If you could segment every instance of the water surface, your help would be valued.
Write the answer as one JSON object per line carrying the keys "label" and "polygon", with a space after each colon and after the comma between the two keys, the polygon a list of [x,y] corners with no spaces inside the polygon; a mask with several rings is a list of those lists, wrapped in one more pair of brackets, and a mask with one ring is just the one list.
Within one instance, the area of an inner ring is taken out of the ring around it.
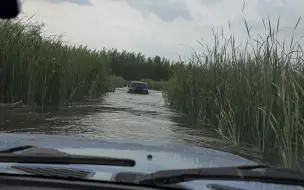
{"label": "water surface", "polygon": [[109,93],[100,100],[92,100],[86,101],[70,102],[65,105],[57,107],[45,107],[42,112],[41,108],[35,109],[14,108],[2,107],[0,110],[0,132],[19,133],[29,133],[55,135],[83,136],[93,138],[133,140],[139,140],[175,143],[208,147],[231,152],[236,152],[235,148],[225,147],[222,142],[215,137],[213,133],[196,124],[192,119],[170,110],[166,105],[161,92],[151,90],[149,95],[129,94],[126,88],[119,88],[113,93]]}

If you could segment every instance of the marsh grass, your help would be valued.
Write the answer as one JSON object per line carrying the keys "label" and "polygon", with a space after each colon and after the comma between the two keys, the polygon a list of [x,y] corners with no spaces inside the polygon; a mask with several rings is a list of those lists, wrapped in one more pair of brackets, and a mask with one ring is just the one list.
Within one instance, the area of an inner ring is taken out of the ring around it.
{"label": "marsh grass", "polygon": [[43,37],[42,33],[43,25],[27,21],[16,20],[12,21],[0,21],[0,102],[11,103],[22,100],[26,104],[33,105],[58,104],[62,101],[80,99],[91,97],[98,97],[102,95],[106,92],[108,81],[108,74],[107,57],[105,51],[92,51],[82,46],[71,46],[67,45],[58,37]]}
{"label": "marsh grass", "polygon": [[151,79],[142,79],[139,81],[146,82],[148,84],[148,88],[152,90],[155,90],[160,91],[166,88],[166,86],[167,82],[165,81],[155,81]]}
{"label": "marsh grass", "polygon": [[111,87],[118,88],[125,87],[126,82],[127,81],[122,78],[124,77],[114,75],[110,75],[109,78],[109,86]]}
{"label": "marsh grass", "polygon": [[[260,36],[256,39],[252,38],[248,25],[245,19],[245,25],[248,35],[248,40],[243,48],[237,48],[233,34],[228,38],[215,34],[214,44],[212,48],[203,45],[207,51],[202,53],[202,56],[196,53],[188,64],[178,68],[174,71],[174,75],[169,81],[165,96],[168,102],[178,110],[195,118],[201,123],[202,127],[209,127],[215,130],[217,134],[233,146],[245,146],[258,149],[265,159],[275,164],[279,164],[288,167],[300,167],[303,159],[304,137],[304,116],[303,112],[304,104],[304,92],[303,51],[301,45],[292,36],[290,44],[284,40],[280,42],[278,37],[279,29],[279,20],[274,28],[269,20],[267,24],[263,19],[264,27],[269,31],[265,39]],[[299,23],[300,18],[295,27],[295,31]]]}

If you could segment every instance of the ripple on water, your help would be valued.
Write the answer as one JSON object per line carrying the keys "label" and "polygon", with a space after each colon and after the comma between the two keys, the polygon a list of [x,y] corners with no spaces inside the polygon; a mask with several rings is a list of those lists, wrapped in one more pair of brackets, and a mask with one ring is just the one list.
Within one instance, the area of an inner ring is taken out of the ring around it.
{"label": "ripple on water", "polygon": [[187,144],[202,146],[210,146],[222,143],[211,136],[207,131],[198,126],[191,120],[172,111],[167,107],[161,93],[156,91],[150,91],[150,95],[140,95],[127,93],[125,88],[121,89],[117,89],[114,93],[110,93],[101,100],[95,100],[72,102],[60,107],[45,107],[43,112],[40,110],[28,110],[22,111],[6,110],[5,115],[0,116],[0,132],[7,132],[29,133],[42,134],[65,135],[72,135],[112,139],[137,140],[145,140],[169,142]]}

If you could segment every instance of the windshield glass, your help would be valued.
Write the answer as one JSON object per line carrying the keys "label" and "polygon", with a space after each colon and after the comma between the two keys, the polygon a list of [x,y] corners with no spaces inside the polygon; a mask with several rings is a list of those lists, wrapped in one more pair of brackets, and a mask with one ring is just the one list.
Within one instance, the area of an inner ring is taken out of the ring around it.
{"label": "windshield glass", "polygon": [[[146,173],[152,173],[160,170],[217,167],[247,165],[266,163],[270,165],[299,170],[304,169],[304,68],[303,39],[304,27],[302,21],[304,0],[158,0],[28,0],[20,2],[21,13],[15,19],[0,20],[0,149],[30,145],[72,150],[77,153],[129,159],[136,161],[135,166],[129,170]],[[110,167],[108,173],[121,172],[120,168]]]}

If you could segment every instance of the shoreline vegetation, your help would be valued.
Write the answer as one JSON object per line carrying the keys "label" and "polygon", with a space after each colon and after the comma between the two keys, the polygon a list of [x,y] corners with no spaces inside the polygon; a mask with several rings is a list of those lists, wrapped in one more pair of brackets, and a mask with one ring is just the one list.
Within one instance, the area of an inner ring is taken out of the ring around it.
{"label": "shoreline vegetation", "polygon": [[[202,127],[210,128],[217,132],[218,136],[232,145],[238,145],[259,150],[264,159],[276,164],[288,167],[303,168],[304,140],[304,88],[303,51],[301,46],[293,36],[290,44],[278,40],[279,26],[279,19],[277,25],[273,26],[268,22],[268,35],[263,39],[260,35],[257,39],[253,39],[246,21],[244,25],[247,29],[248,37],[247,45],[253,48],[250,52],[246,48],[236,49],[235,38],[232,34],[228,39],[222,39],[215,34],[215,46],[206,48],[210,51],[200,57],[196,54],[190,62],[179,68],[169,80],[167,90],[164,95],[170,106],[196,119]],[[295,27],[295,31],[299,23],[300,18]],[[219,42],[225,42],[221,46]]]}
{"label": "shoreline vegetation", "polygon": [[25,23],[18,21],[0,21],[0,44],[1,50],[0,58],[1,62],[0,69],[0,102],[7,103],[14,103],[20,101],[27,105],[42,105],[57,104],[64,100],[75,99],[81,99],[85,97],[96,97],[100,96],[105,92],[106,86],[108,65],[102,63],[106,57],[104,51],[92,51],[83,46],[69,46],[64,44],[59,38],[51,37],[47,37],[43,38],[41,34],[44,25],[34,24],[29,22]]}
{"label": "shoreline vegetation", "polygon": [[39,23],[33,23],[29,20],[24,22],[21,20],[0,21],[0,81],[0,102],[10,104],[22,101],[24,105],[36,105],[40,106],[49,105],[56,105],[69,100],[78,100],[102,97],[111,88],[117,86],[121,86],[121,79],[113,77],[116,75],[120,76],[127,80],[139,80],[147,78],[154,79],[148,81],[154,89],[159,90],[157,80],[168,80],[170,67],[173,63],[168,60],[157,56],[153,58],[149,57],[147,58],[139,53],[137,54],[124,51],[119,52],[115,49],[108,50],[104,49],[99,51],[89,49],[85,46],[76,46],[68,45],[58,36],[48,36],[44,37],[43,32],[44,25]]}
{"label": "shoreline vegetation", "polygon": [[0,103],[15,105],[22,100],[22,105],[55,105],[65,101],[101,97],[108,91],[109,87],[123,87],[128,80],[140,80],[148,83],[150,89],[161,90],[168,106],[197,120],[202,128],[207,128],[215,131],[219,138],[228,142],[233,147],[246,147],[258,150],[266,161],[288,167],[303,167],[304,129],[304,88],[303,51],[301,45],[292,38],[292,43],[288,45],[277,40],[279,23],[275,27],[268,23],[269,34],[264,38],[252,39],[250,31],[245,20],[248,36],[247,45],[254,48],[250,51],[246,48],[240,49],[236,48],[234,35],[226,39],[215,36],[215,46],[206,48],[207,52],[195,54],[191,60],[185,63],[183,61],[173,62],[158,56],[146,58],[139,53],[119,52],[115,49],[109,50],[90,50],[85,46],[70,46],[57,37],[42,37],[43,25],[29,22],[13,21],[0,21],[0,28]]}

